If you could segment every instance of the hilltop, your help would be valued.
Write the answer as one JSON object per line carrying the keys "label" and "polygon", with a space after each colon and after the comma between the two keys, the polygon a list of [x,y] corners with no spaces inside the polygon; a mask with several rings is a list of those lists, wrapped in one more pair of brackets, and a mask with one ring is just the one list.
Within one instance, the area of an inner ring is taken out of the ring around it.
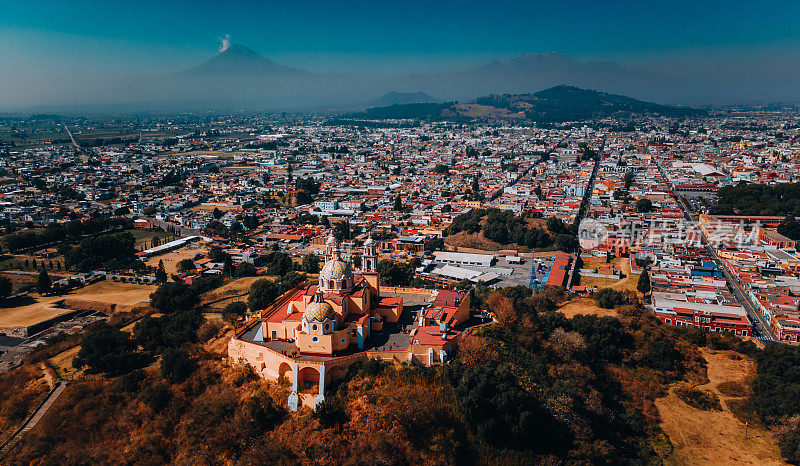
{"label": "hilltop", "polygon": [[370,107],[382,107],[395,105],[399,105],[423,103],[438,103],[442,101],[433,97],[424,92],[405,93],[392,91],[387,93],[370,103]]}
{"label": "hilltop", "polygon": [[677,107],[642,101],[625,96],[578,88],[573,86],[560,85],[531,94],[514,94],[492,95],[481,97],[468,103],[459,103],[455,102],[397,105],[371,108],[360,114],[352,114],[353,118],[378,119],[431,119],[436,120],[493,119],[513,119],[540,122],[553,122],[576,121],[620,115],[648,114],[675,117],[702,115],[705,111],[683,107]]}

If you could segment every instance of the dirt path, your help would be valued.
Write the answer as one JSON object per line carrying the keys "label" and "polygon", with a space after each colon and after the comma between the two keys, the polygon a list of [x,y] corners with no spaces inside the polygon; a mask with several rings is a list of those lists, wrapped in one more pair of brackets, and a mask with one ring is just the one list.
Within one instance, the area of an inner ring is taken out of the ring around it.
{"label": "dirt path", "polygon": [[734,351],[710,351],[703,348],[702,353],[707,362],[709,383],[697,387],[710,390],[719,395],[723,411],[705,411],[693,408],[685,403],[671,390],[668,395],[655,401],[662,421],[661,426],[675,448],[673,453],[665,460],[665,464],[683,465],[688,464],[707,465],[730,464],[778,465],[786,464],[782,459],[774,436],[761,426],[750,426],[747,430],[747,438],[745,425],[734,416],[730,410],[727,401],[742,397],[728,397],[721,395],[717,387],[722,382],[731,381],[747,383],[754,373],[754,362],[749,358],[742,356],[737,361]]}
{"label": "dirt path", "polygon": [[15,433],[14,436],[5,443],[0,450],[0,459],[6,456],[11,450],[22,438],[27,432],[34,428],[39,421],[43,418],[46,413],[65,389],[67,385],[65,382],[58,382],[55,388],[48,397]]}
{"label": "dirt path", "polygon": [[638,283],[639,275],[633,275],[631,271],[630,262],[627,258],[623,258],[620,262],[619,267],[626,278],[624,278],[611,285],[611,288],[619,291],[627,289],[635,290]]}

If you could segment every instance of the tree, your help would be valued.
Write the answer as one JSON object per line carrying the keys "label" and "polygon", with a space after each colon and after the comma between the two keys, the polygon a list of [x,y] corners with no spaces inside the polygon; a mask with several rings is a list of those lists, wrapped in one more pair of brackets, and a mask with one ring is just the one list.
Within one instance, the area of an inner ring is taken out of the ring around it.
{"label": "tree", "polygon": [[449,168],[447,165],[441,164],[436,164],[434,167],[434,173],[439,174],[445,174],[449,172]]}
{"label": "tree", "polygon": [[235,273],[237,277],[249,277],[257,275],[257,270],[255,266],[251,263],[247,262],[241,262],[237,267],[236,265]]}
{"label": "tree", "polygon": [[189,354],[184,350],[180,348],[167,348],[163,353],[160,367],[162,376],[174,383],[182,381],[188,377],[194,370],[194,363]]}
{"label": "tree", "polygon": [[403,204],[400,195],[396,195],[394,202],[393,210],[399,212],[403,211]]}
{"label": "tree", "polygon": [[777,228],[777,232],[794,240],[800,240],[800,222],[797,221],[794,215],[788,215],[784,220]]}
{"label": "tree", "polygon": [[302,261],[301,267],[304,272],[312,274],[319,273],[320,269],[319,259],[314,253],[305,255]]}
{"label": "tree", "polygon": [[270,275],[283,275],[292,270],[293,264],[291,258],[288,254],[281,252],[274,252],[267,256],[268,263],[267,266],[267,273]]}
{"label": "tree", "polygon": [[40,294],[44,294],[50,291],[52,287],[52,281],[44,267],[39,274],[37,282],[37,290]]}
{"label": "tree", "polygon": [[653,206],[652,201],[646,198],[642,198],[636,202],[636,206],[637,212],[641,213],[645,213],[653,211]]}
{"label": "tree", "polygon": [[5,298],[11,295],[13,289],[13,285],[9,278],[4,276],[0,276],[0,298]]}
{"label": "tree", "polygon": [[648,271],[647,269],[644,269],[640,275],[637,285],[637,290],[642,293],[645,294],[649,293],[651,289],[651,284]]}
{"label": "tree", "polygon": [[555,234],[563,233],[565,229],[565,226],[562,220],[556,217],[549,217],[546,223],[546,226],[549,231]]}
{"label": "tree", "polygon": [[[179,272],[183,273],[191,271],[195,268],[194,260],[186,258],[188,259],[183,259],[177,263],[176,268]],[[161,266],[163,262],[160,262],[159,266]]]}
{"label": "tree", "polygon": [[269,307],[280,294],[280,290],[276,284],[272,281],[267,279],[259,279],[252,283],[250,287],[250,292],[248,298],[248,308],[253,312],[257,312]]}
{"label": "tree", "polygon": [[173,282],[171,283],[165,283],[159,286],[157,290],[150,294],[150,304],[158,311],[166,314],[191,309],[199,302],[199,298],[196,292],[183,282]]}
{"label": "tree", "polygon": [[245,317],[247,311],[247,307],[246,303],[240,301],[236,301],[226,305],[221,314],[224,321],[229,323],[235,327],[239,321]]}
{"label": "tree", "polygon": [[224,214],[220,209],[215,207],[212,214],[214,218],[214,219],[219,220]]}
{"label": "tree", "polygon": [[72,363],[73,367],[77,369],[88,367],[87,372],[96,373],[106,373],[112,375],[119,375],[132,368],[137,361],[134,350],[134,344],[130,338],[130,334],[113,327],[104,322],[90,326],[81,344],[81,348]]}
{"label": "tree", "polygon": [[158,267],[155,273],[155,277],[157,282],[162,284],[167,282],[168,278],[163,261],[164,260],[160,260],[158,266]]}

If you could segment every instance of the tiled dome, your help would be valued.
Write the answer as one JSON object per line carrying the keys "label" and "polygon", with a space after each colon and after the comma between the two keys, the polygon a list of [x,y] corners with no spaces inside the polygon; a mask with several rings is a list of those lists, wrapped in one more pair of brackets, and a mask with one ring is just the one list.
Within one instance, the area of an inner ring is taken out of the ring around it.
{"label": "tiled dome", "polygon": [[320,273],[320,278],[323,283],[327,283],[331,280],[338,283],[345,279],[352,280],[352,271],[349,262],[337,258],[333,258],[327,262]]}
{"label": "tiled dome", "polygon": [[326,320],[335,320],[336,314],[331,305],[325,302],[311,302],[302,316],[306,322],[318,321],[316,322],[322,322]]}

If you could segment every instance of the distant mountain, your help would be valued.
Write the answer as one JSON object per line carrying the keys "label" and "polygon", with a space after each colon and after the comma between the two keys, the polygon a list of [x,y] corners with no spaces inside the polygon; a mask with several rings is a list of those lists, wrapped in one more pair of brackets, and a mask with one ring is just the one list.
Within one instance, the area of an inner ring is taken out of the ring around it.
{"label": "distant mountain", "polygon": [[485,65],[461,72],[440,74],[416,77],[414,84],[443,97],[444,99],[463,100],[489,94],[514,94],[531,93],[563,84],[588,89],[597,89],[652,100],[671,100],[675,95],[673,91],[678,85],[673,77],[633,69],[607,62],[579,62],[566,55],[552,52],[544,53],[526,54],[506,61],[493,61]]}
{"label": "distant mountain", "polygon": [[539,92],[527,94],[509,94],[485,96],[466,103],[449,102],[443,103],[395,105],[368,109],[364,112],[347,115],[351,118],[370,119],[412,119],[457,120],[506,119],[525,120],[546,123],[584,120],[608,117],[614,115],[635,115],[648,114],[678,117],[705,114],[701,110],[663,105],[638,100],[625,96],[578,88],[573,86],[559,85]]}
{"label": "distant mountain", "polygon": [[181,72],[181,74],[198,76],[207,75],[245,75],[249,76],[262,74],[267,75],[277,74],[284,75],[306,75],[311,73],[307,71],[282,65],[266,58],[245,46],[234,44],[229,47],[204,63]]}
{"label": "distant mountain", "polygon": [[370,107],[384,107],[394,105],[414,104],[423,103],[436,103],[441,102],[440,100],[432,97],[424,92],[405,93],[392,91],[387,93],[371,102],[369,103]]}

